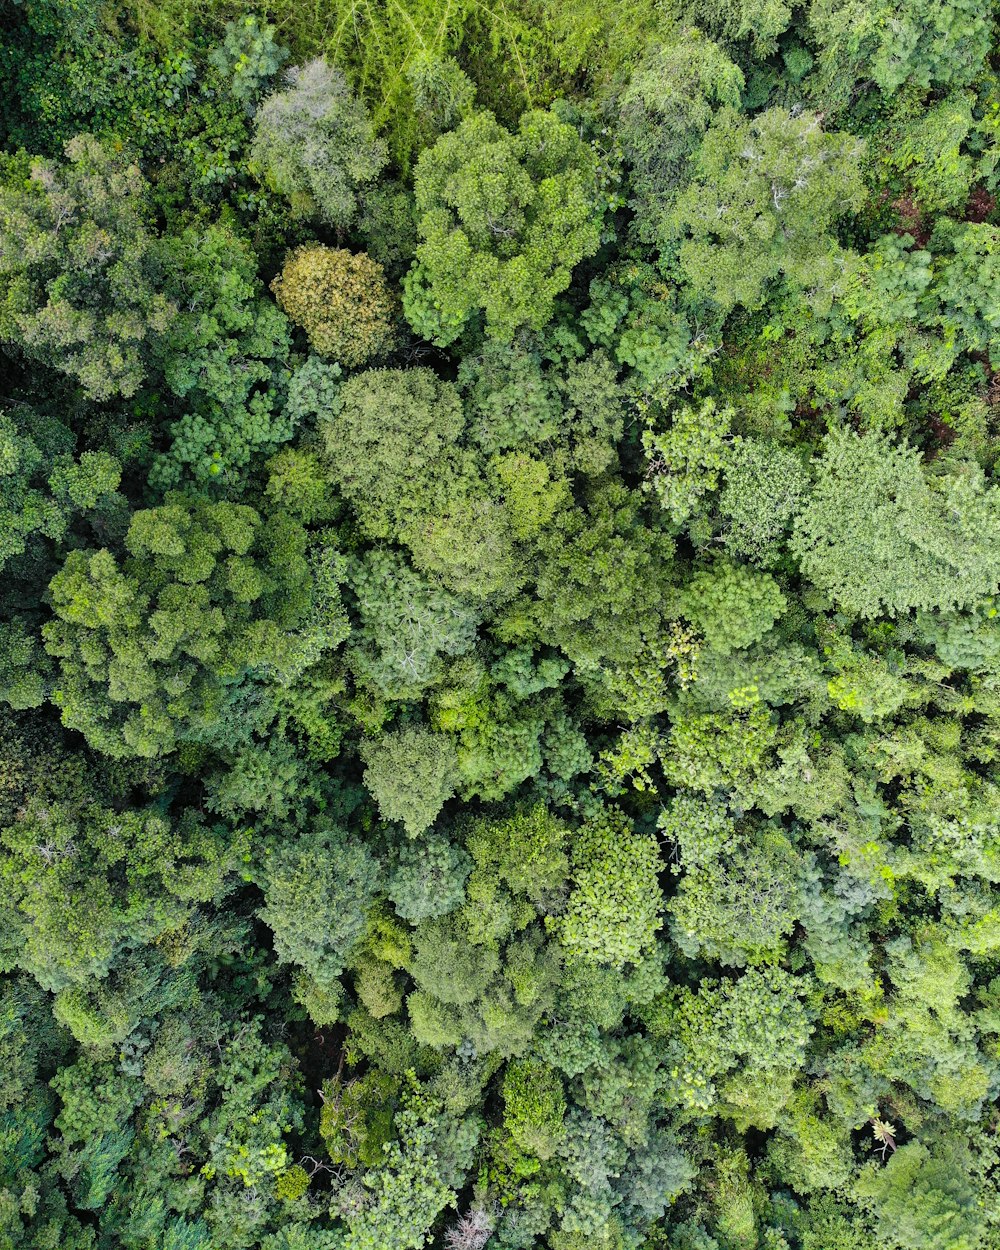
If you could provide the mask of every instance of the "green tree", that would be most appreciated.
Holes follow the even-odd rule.
[[[36,539],[64,540],[74,521],[87,518],[95,531],[107,533],[115,528],[126,503],[118,490],[123,470],[119,461],[107,451],[84,451],[74,457],[75,437],[67,425],[20,403],[9,412],[0,411],[0,567],[31,550],[41,557]]]
[[[680,266],[694,298],[713,302],[723,315],[739,304],[754,310],[764,303],[768,284],[781,275],[821,306],[829,307],[839,274],[839,248],[829,229],[849,208],[859,209],[865,195],[859,167],[862,144],[850,134],[824,133],[819,115],[772,108],[748,121],[728,107],[715,114],[696,159],[694,179],[679,196],[670,216],[670,229],[680,241]]]
[[[373,1070],[360,1079],[343,1080],[339,1075],[324,1083],[322,1092],[323,1104],[320,1114],[320,1133],[332,1163],[354,1169],[360,1164],[376,1168],[382,1161],[382,1153],[392,1136],[393,1103],[398,1083],[386,1074]]]
[[[629,166],[636,231],[644,242],[654,242],[664,235],[668,211],[687,177],[690,163],[717,107],[738,108],[744,75],[716,43],[694,28],[682,28],[671,32],[672,37],[652,44],[642,61],[634,68],[618,103],[618,121]]]
[[[987,223],[965,225],[954,232],[952,240],[953,253],[943,268],[943,275],[934,290],[942,305],[939,321],[947,340],[958,332],[969,351],[997,350],[1000,318],[990,296],[1000,268],[1000,229]]]
[[[347,838],[340,829],[318,829],[265,851],[259,877],[266,901],[259,915],[273,931],[276,951],[282,960],[299,965],[320,987],[329,987],[341,974],[353,950],[365,934],[380,874],[378,864],[361,844]]]
[[[304,557],[304,534],[292,532],[292,549],[275,541],[282,530],[264,530],[259,513],[244,504],[212,503],[172,492],[161,507],[135,512],[126,539],[130,557],[120,564],[109,551],[72,551],[49,588],[56,617],[43,627],[46,649],[59,660],[59,682],[52,696],[67,725],[80,730],[95,746],[113,756],[153,756],[172,750],[183,735],[208,730],[221,716],[223,688],[250,670],[280,672],[303,662],[302,637],[293,633],[309,606],[309,569]]]
[[[415,265],[405,280],[404,311],[415,331],[443,347],[454,341],[474,314],[483,313],[488,334],[508,342],[522,324],[541,329],[551,317],[555,298],[569,285],[573,267],[598,248],[600,215],[593,158],[573,128],[551,111],[532,110],[522,115],[516,135],[508,132],[487,112],[474,113],[420,156],[414,176],[420,238]]]
[[[479,615],[472,605],[410,568],[400,554],[377,549],[367,553],[354,569],[349,582],[356,598],[360,622],[353,635],[348,661],[356,676],[390,698],[409,698],[442,679],[447,658],[465,654],[474,646]]]
[[[503,1128],[518,1150],[542,1160],[551,1159],[563,1135],[563,1121],[567,1108],[562,1081],[556,1071],[531,1058],[511,1063],[505,1072],[502,1087],[504,1106]]]
[[[409,837],[415,837],[422,833],[434,822],[444,804],[455,792],[458,780],[458,764],[455,746],[450,737],[419,726],[411,726],[367,742],[362,749],[366,765],[364,776],[365,784],[378,805],[382,819],[402,822]]]
[[[326,416],[322,429],[333,478],[372,537],[388,537],[397,534],[435,476],[445,471],[464,426],[461,402],[452,384],[437,378],[429,368],[402,370],[369,370],[354,376],[342,387],[335,410]]]
[[[359,1214],[349,1219],[349,1233],[345,1240],[346,1250],[379,1250],[388,1244],[403,1250],[421,1250],[438,1215],[455,1198],[455,1191],[444,1180],[439,1137],[443,1128],[441,1112],[430,1097],[414,1090],[405,1100],[395,1120],[397,1139],[387,1145],[382,1165],[365,1177],[371,1196]]]
[[[217,68],[226,80],[234,97],[250,111],[266,83],[275,76],[290,54],[274,40],[275,28],[270,25],[261,25],[256,15],[250,14],[226,24],[222,42],[208,54],[210,63]]]
[[[787,842],[778,834],[756,838],[735,836],[711,855],[704,855],[690,863],[682,858],[685,872],[668,907],[672,937],[688,956],[699,954],[729,965],[775,961],[783,955],[799,914],[799,888],[794,857]]]
[[[8,919],[18,963],[53,992],[76,986],[92,987],[93,981],[105,978],[122,955],[169,938],[193,920],[194,905],[224,898],[249,849],[247,833],[232,831],[190,809],[172,821],[151,808],[137,806],[120,813],[96,802],[54,801],[42,791],[0,835],[0,874],[11,909]],[[135,995],[128,1006],[128,1030],[137,1026],[136,1016],[151,1005]]]
[[[852,0],[826,0],[811,5],[808,16],[810,30],[819,48],[819,61],[814,90],[818,98],[830,101],[836,108],[846,103],[859,80],[872,79],[887,97],[909,81],[925,91],[932,87],[961,87],[972,81],[983,61],[991,34],[987,17],[973,0],[939,0],[928,8],[917,0],[881,0],[873,5]]]
[[[9,177],[0,189],[0,273],[4,278],[4,297],[0,309],[0,338],[35,359],[77,379],[89,397],[98,400],[135,394],[146,376],[151,351],[177,315],[177,307],[162,290],[163,263],[150,225],[147,187],[137,165],[101,145],[96,138],[82,134],[67,144],[64,164],[41,158],[31,161],[26,180]]]
[[[619,969],[637,962],[653,945],[661,923],[661,896],[657,876],[662,867],[655,840],[636,832],[620,811],[610,810],[592,819],[577,832],[573,841],[570,882],[571,886],[564,913],[548,921],[570,957]]]
[[[669,748],[663,755],[664,771],[671,785],[698,790],[710,796],[715,790],[742,795],[748,793],[763,769],[768,752],[773,748],[777,735],[777,728],[768,709],[755,697],[751,687],[750,706],[718,712],[701,712],[683,703],[673,712]]]
[[[181,310],[157,346],[157,357],[167,386],[187,409],[171,427],[171,447],[157,458],[152,475],[160,489],[177,484],[186,473],[205,483],[243,473],[256,455],[270,453],[293,435],[294,412],[282,410],[290,345],[290,327],[282,312],[262,296],[255,256],[247,241],[228,229],[212,225],[202,232],[190,227],[178,236],[163,240],[162,251],[167,268],[166,291]]]
[[[465,898],[465,884],[472,866],[469,857],[462,848],[443,836],[406,843],[401,847],[386,888],[397,914],[404,920],[413,923],[443,915],[461,906]]]
[[[97,1210],[104,1206],[118,1180],[118,1169],[128,1153],[135,1136],[131,1115],[142,1100],[142,1085],[134,1077],[123,1074],[113,1066],[83,1054],[74,1064],[68,1065],[57,1074],[53,1084],[62,1104],[54,1123],[60,1134],[60,1169],[71,1184],[74,1205],[85,1210]]]
[[[515,894],[523,894],[541,911],[555,911],[571,864],[567,853],[570,834],[568,826],[540,803],[528,809],[504,818],[479,820],[472,826],[467,839],[468,850],[475,862],[478,876],[490,884],[498,878]]]
[[[735,414],[732,408],[719,409],[713,400],[705,400],[698,408],[683,406],[674,413],[668,430],[659,433],[650,423],[643,432],[642,441],[648,464],[643,488],[654,494],[675,526],[684,526],[705,506],[704,499],[718,488],[721,470],[728,464],[727,446],[731,423]]]
[[[892,1245],[918,1248],[922,1250],[971,1250],[980,1243],[985,1231],[982,1212],[970,1173],[970,1160],[956,1146],[933,1149],[918,1141],[912,1141],[895,1151],[885,1166],[870,1168],[857,1183],[857,1193],[874,1209],[880,1238]]]
[[[791,546],[804,574],[845,609],[863,617],[905,613],[914,608],[951,610],[969,607],[1000,588],[1000,564],[995,553],[1000,532],[1000,503],[976,464],[957,464],[949,471],[928,473],[916,448],[893,445],[886,437],[842,431],[829,434],[817,466],[817,485],[796,520]]]
[[[685,612],[704,636],[709,645],[723,652],[745,648],[761,640],[785,610],[787,602],[777,583],[769,574],[752,572],[744,566],[718,561],[707,570],[696,574],[687,585],[684,595]]]
[[[539,536],[534,602],[518,606],[513,619],[521,612],[535,622],[534,631],[538,640],[561,648],[574,665],[578,675],[597,674],[611,663],[626,664],[649,649],[647,640],[655,637],[665,614],[673,572],[673,545],[668,536],[645,525],[639,497],[616,481],[596,483],[586,494],[584,506],[571,506],[559,511]]]
[[[808,490],[809,480],[807,471],[798,455],[773,443],[751,438],[735,438],[731,446],[724,469],[724,484],[719,500],[719,511],[725,519],[724,536],[727,549],[763,567],[771,567],[780,556],[783,542]]]

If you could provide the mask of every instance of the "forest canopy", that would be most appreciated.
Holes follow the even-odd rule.
[[[1000,1250],[1000,7],[991,0],[619,0],[0,0],[0,1250]]]

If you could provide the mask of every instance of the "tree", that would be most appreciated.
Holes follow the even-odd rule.
[[[558,481],[551,483],[546,466],[533,473],[520,461],[484,465],[480,457],[460,444],[464,423],[461,401],[453,384],[438,378],[429,368],[402,370],[370,370],[352,377],[343,387],[332,414],[321,424],[332,476],[357,513],[365,531],[372,537],[392,537],[408,546],[417,567],[460,595],[472,598],[507,597],[526,576],[520,571],[515,545],[520,534],[526,538],[546,520],[561,492]]]
[[[288,49],[280,46],[274,39],[275,27],[268,25],[261,26],[256,15],[249,14],[236,21],[226,22],[223,41],[209,53],[210,63],[217,68],[229,84],[232,95],[251,112],[264,84],[276,75],[289,55]]]
[[[385,145],[375,138],[372,123],[364,106],[353,96],[342,73],[319,58],[286,72],[287,88],[268,97],[257,110],[250,159],[260,176],[273,190],[288,197],[295,212],[303,217],[316,216],[336,227],[346,226],[356,214],[358,191],[377,176],[387,160]]]
[[[968,202],[970,189],[975,173],[974,159],[963,150],[975,123],[972,108],[972,94],[956,92],[923,112],[918,122],[901,127],[889,135],[885,160],[889,167],[900,172],[913,188],[914,195],[924,213],[938,213],[959,210]]]
[[[551,317],[555,298],[569,285],[573,267],[597,250],[601,232],[593,158],[573,128],[551,111],[533,110],[522,114],[516,135],[502,128],[490,112],[474,113],[420,156],[414,176],[420,238],[416,262],[405,280],[404,311],[416,332],[442,346],[453,343],[473,315],[482,311],[488,335],[508,342],[522,324],[540,330]]]
[[[422,833],[434,822],[445,802],[454,794],[458,779],[456,750],[452,739],[419,726],[410,726],[364,744],[363,755],[367,766],[364,775],[365,785],[377,803],[383,819],[402,822],[409,837],[415,837]]]
[[[664,235],[666,215],[686,179],[692,158],[719,105],[738,108],[745,77],[718,45],[694,27],[672,31],[673,38],[652,45],[644,58],[634,69],[618,101],[618,118],[630,171],[637,234],[646,242],[653,242]]]
[[[290,327],[283,313],[262,295],[255,256],[247,241],[228,229],[214,225],[201,232],[191,228],[162,243],[168,294],[181,310],[158,344],[156,354],[166,385],[188,408],[170,428],[171,447],[157,457],[152,476],[161,489],[178,484],[188,473],[204,483],[244,473],[256,455],[270,453],[294,434],[296,413],[290,408],[282,412],[290,346]]]
[[[360,623],[353,636],[348,660],[358,679],[369,684],[389,698],[407,698],[441,681],[447,658],[466,654],[475,644],[479,614],[471,604],[411,569],[400,554],[374,549],[356,564],[349,582],[357,600]]]
[[[464,427],[461,402],[452,384],[437,378],[429,368],[402,370],[369,370],[352,377],[341,389],[337,408],[326,417],[322,429],[333,477],[372,537],[386,537],[397,534],[432,479],[444,472]]]
[[[395,1096],[398,1090],[398,1081],[377,1070],[372,1070],[363,1077],[345,1080],[338,1075],[324,1083],[322,1094],[323,1103],[320,1115],[320,1131],[330,1160],[333,1164],[355,1169],[361,1164],[373,1168],[381,1165],[383,1151],[392,1138]]]
[[[567,1107],[562,1082],[557,1072],[536,1060],[526,1059],[509,1064],[503,1078],[502,1091],[504,1102],[503,1129],[518,1150],[543,1161],[552,1157],[563,1136],[563,1122]]]
[[[363,253],[355,255],[343,249],[333,249],[317,245],[297,248],[287,258],[281,272],[270,285],[276,300],[294,323],[303,327],[314,350],[337,361],[346,368],[355,368],[385,354],[393,346],[395,304],[384,277],[382,267]]]
[[[36,538],[63,540],[75,519],[88,514],[97,528],[111,529],[125,502],[118,490],[122,474],[121,463],[107,451],[84,451],[74,458],[75,437],[67,425],[19,403],[10,412],[0,411],[0,566],[37,547]]]
[[[717,790],[741,796],[752,793],[752,785],[763,769],[766,756],[776,742],[777,728],[768,709],[761,704],[757,692],[750,688],[748,706],[717,712],[702,712],[683,702],[673,710],[669,749],[663,754],[663,767],[668,780],[674,786],[699,790],[709,796]]]
[[[541,911],[554,911],[570,869],[567,847],[570,837],[569,827],[542,804],[502,819],[482,819],[473,825],[467,838],[467,847],[475,862],[478,876],[490,883],[497,877],[515,894],[523,894]]]
[[[685,872],[668,907],[672,936],[680,948],[691,957],[698,954],[731,966],[774,961],[782,956],[799,916],[799,886],[794,858],[786,841],[776,834],[759,838],[735,837],[710,855],[706,854],[690,862],[682,858]]]
[[[135,395],[146,375],[151,351],[177,315],[177,307],[162,291],[163,266],[157,242],[150,228],[147,187],[137,166],[88,135],[80,135],[66,145],[66,163],[37,158],[32,161],[20,186],[11,178],[0,189],[0,273],[4,278],[5,294],[0,309],[0,340],[16,344],[29,356],[77,379],[88,396],[96,400]]]
[[[769,1154],[788,1177],[797,1192],[808,1193],[824,1189],[840,1192],[849,1184],[854,1165],[849,1126],[822,1113],[822,1100],[817,1091],[802,1089],[793,1097],[782,1116],[778,1134],[770,1143]]]
[[[444,915],[460,906],[465,900],[465,886],[472,864],[464,850],[446,837],[440,836],[407,843],[400,848],[397,861],[387,884],[387,894],[399,916],[411,924]]]
[[[779,36],[787,30],[792,20],[791,7],[782,0],[722,0],[721,4],[708,0],[698,0],[693,9],[700,26],[728,44],[750,43],[755,60],[763,60],[777,50]],[[795,81],[797,77],[791,66],[787,66],[788,77]]]
[[[0,871],[11,910],[8,918],[19,964],[55,993],[78,985],[90,989],[111,970],[120,981],[127,980],[121,964],[123,955],[169,940],[191,922],[199,904],[222,900],[228,893],[247,853],[248,837],[189,809],[169,820],[152,808],[138,806],[120,813],[80,795],[57,799],[45,784],[0,836]],[[129,1033],[137,1026],[136,1016],[151,1005],[151,995],[122,993]]]
[[[983,1216],[971,1176],[970,1159],[956,1147],[931,1148],[919,1141],[911,1141],[894,1152],[884,1167],[869,1168],[857,1183],[857,1192],[875,1211],[879,1236],[891,1245],[913,1247],[919,1250],[974,1250],[984,1234]]]
[[[283,526],[264,530],[258,512],[247,506],[169,493],[163,506],[135,512],[125,541],[131,557],[120,564],[108,550],[71,552],[49,587],[56,616],[42,628],[47,651],[59,660],[60,681],[53,696],[66,724],[78,729],[96,746],[112,756],[154,756],[174,749],[180,736],[209,730],[221,715],[223,688],[250,669],[277,671],[304,662],[303,636],[294,633],[309,605],[309,570],[302,550],[305,536],[293,526],[291,550],[279,541]]]
[[[171,863],[179,852],[169,823],[149,812],[130,811],[119,820],[114,812],[95,804],[84,814],[78,814],[70,804],[35,802],[3,834],[0,870],[13,912],[10,920],[19,939],[17,961],[48,989],[55,991],[107,975],[117,953],[128,945],[146,942],[183,925],[190,911],[185,901],[167,897]]]
[[[917,0],[883,0],[873,5],[855,0],[827,0],[809,7],[809,28],[819,48],[819,63],[814,88],[817,98],[828,100],[837,108],[846,103],[859,82],[872,78],[884,95],[890,96],[909,80],[923,92],[933,87],[962,87],[973,80],[981,63],[991,35],[988,20],[973,0],[938,0],[928,8]]]
[[[727,463],[727,446],[731,423],[735,415],[733,408],[719,409],[713,400],[705,400],[698,409],[685,405],[674,412],[669,430],[658,432],[651,423],[643,432],[642,443],[648,463],[643,489],[653,493],[676,527],[684,526],[704,506],[703,499],[718,488],[721,471]]]
[[[795,115],[775,107],[747,121],[730,108],[721,109],[707,131],[696,160],[694,178],[678,198],[670,216],[670,230],[680,241],[680,265],[694,299],[712,301],[723,315],[739,304],[753,310],[763,304],[768,283],[781,276],[805,292],[811,292],[819,306],[829,307],[839,271],[839,250],[829,228],[849,207],[859,208],[865,194],[859,168],[862,145],[850,134],[824,133],[818,114]]]
[[[464,356],[459,366],[457,381],[464,398],[470,439],[489,454],[521,447],[537,447],[556,438],[560,429],[562,413],[555,381],[551,372],[545,370],[541,353],[516,341],[510,344],[487,339],[479,352]]]
[[[960,332],[969,351],[997,350],[999,346],[1000,317],[989,295],[1000,272],[1000,230],[986,223],[966,225],[955,231],[952,239],[953,253],[943,268],[942,278],[934,289],[942,304],[939,322],[947,337]]]
[[[419,988],[406,999],[412,1031],[419,1041],[438,1050],[457,1046],[459,1054],[495,1054],[503,1059],[523,1054],[531,1044],[540,1021],[551,1010],[560,970],[559,952],[525,911],[516,927],[506,924],[497,932],[502,916],[491,918],[493,932],[482,932],[482,904],[470,886],[468,904],[459,912],[420,924],[415,935],[413,956],[407,966]]]
[[[379,867],[368,851],[337,828],[317,829],[265,852],[259,879],[266,899],[259,915],[273,931],[276,951],[281,959],[298,965],[321,987],[332,986],[365,933],[380,874]]]
[[[133,1113],[142,1100],[142,1083],[111,1066],[84,1054],[74,1063],[63,1068],[55,1079],[54,1086],[62,1104],[54,1123],[60,1134],[60,1163],[64,1176],[71,1181],[74,1205],[85,1210],[99,1210],[107,1201],[118,1179],[118,1169],[131,1147],[135,1134],[131,1121]]]
[[[997,544],[1000,533],[1000,498],[975,464],[957,465],[948,472],[927,473],[916,448],[895,445],[883,436],[840,431],[829,434],[818,462],[816,487],[795,522],[791,546],[804,574],[846,610],[862,617],[903,614],[915,608],[950,610],[966,608],[1000,589],[1000,559]]]
[[[430,1229],[438,1215],[455,1198],[455,1192],[444,1180],[439,1137],[443,1129],[441,1111],[432,1098],[415,1089],[404,1099],[404,1105],[395,1120],[398,1139],[387,1144],[382,1166],[372,1171],[365,1180],[372,1195],[361,1211],[349,1220],[350,1231],[345,1241],[346,1250],[379,1250],[388,1244],[404,1250],[419,1250],[426,1245]]]
[[[723,652],[748,647],[763,638],[786,609],[787,603],[777,583],[769,574],[752,572],[743,566],[718,560],[711,568],[695,575],[688,584],[684,594],[685,612],[703,634],[709,645]]]
[[[724,468],[724,483],[719,502],[719,512],[726,518],[724,536],[727,549],[765,568],[773,566],[780,554],[782,543],[808,489],[809,477],[800,457],[776,444],[762,440],[736,437],[731,445]]]
[[[422,922],[415,932],[413,957],[409,969],[421,991],[442,1003],[454,1006],[465,1006],[479,999],[498,970],[500,962],[497,950],[491,945],[472,944],[468,940],[468,931],[458,916]]]
[[[569,896],[563,913],[547,922],[558,936],[569,957],[619,969],[637,962],[653,945],[660,926],[661,897],[656,874],[662,869],[655,840],[634,831],[622,813],[610,809],[591,820],[578,831],[573,842]]]
[[[601,481],[587,491],[584,506],[570,506],[558,511],[539,536],[534,602],[522,610],[536,621],[535,635],[540,641],[560,647],[573,663],[578,675],[597,674],[615,662],[625,664],[647,650],[644,641],[657,635],[672,579],[673,545],[669,537],[644,525],[638,497],[616,481]]]

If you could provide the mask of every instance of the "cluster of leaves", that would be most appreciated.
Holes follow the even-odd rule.
[[[39,1250],[840,1250],[975,1250],[1000,1244],[1000,557],[1000,95],[996,14],[979,0],[622,0],[274,1],[265,13],[224,0],[17,0],[3,9],[0,195],[0,1247]]]

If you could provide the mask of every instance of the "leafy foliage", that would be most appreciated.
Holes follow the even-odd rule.
[[[297,248],[286,261],[281,273],[272,284],[275,298],[294,323],[305,329],[312,347],[323,356],[331,357],[347,368],[357,367],[385,353],[393,341],[393,300],[385,283],[381,267],[363,254],[355,256],[341,249],[318,247]]]
[[[591,1250],[976,1250],[998,1242],[1000,595],[997,493],[1000,122],[995,14],[978,0],[548,0],[274,0],[267,10],[229,0],[24,0],[3,6],[0,111],[0,846],[0,1248],[39,1250]]]
[[[335,226],[346,226],[356,214],[358,190],[376,176],[386,161],[385,147],[375,136],[366,110],[351,92],[344,76],[319,58],[286,72],[287,88],[268,97],[257,111],[250,160],[270,188],[288,197],[295,212],[302,216],[317,216]]]
[[[539,330],[551,316],[555,299],[569,284],[572,268],[598,248],[600,211],[597,204],[593,158],[572,127],[551,111],[533,110],[522,115],[516,135],[508,132],[487,112],[473,114],[421,156],[414,175],[421,241],[405,287],[404,309],[413,328],[424,337],[444,347],[456,339],[471,316],[481,310],[489,335],[508,341],[522,324]]]

